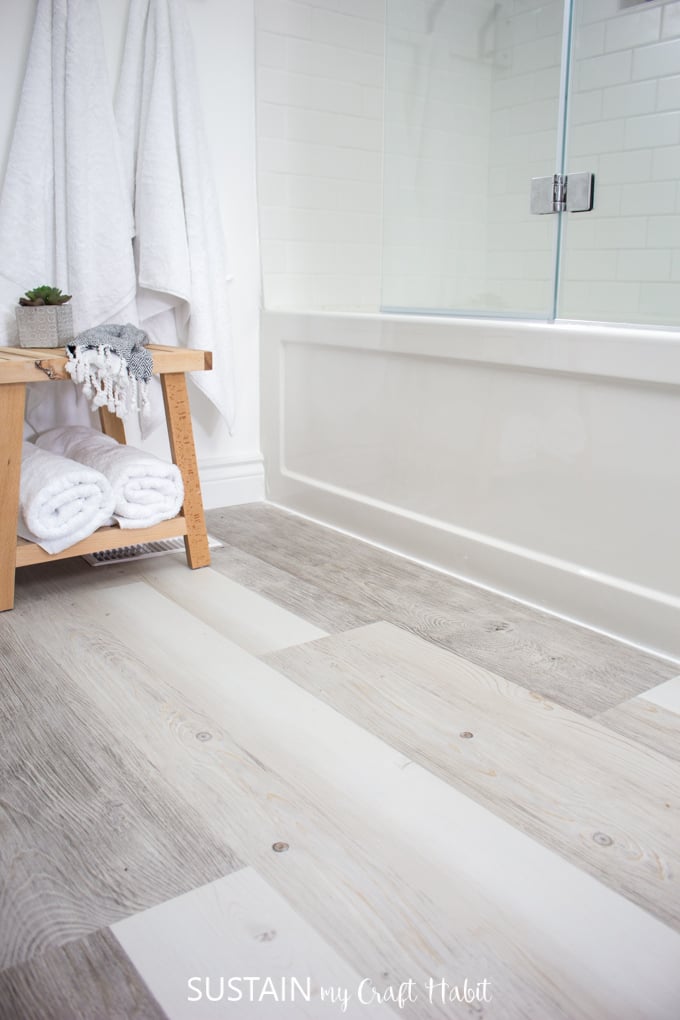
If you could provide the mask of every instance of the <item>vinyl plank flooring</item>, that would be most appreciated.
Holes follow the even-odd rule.
[[[269,655],[266,660],[307,690],[502,817],[676,928],[680,929],[680,767],[621,735],[389,624],[376,624]]]
[[[54,948],[26,963],[0,972],[0,1020],[167,1020],[166,1016],[115,938],[105,929],[58,948]]]
[[[350,1020],[396,1017],[390,1006],[358,1002],[357,991],[362,979],[251,867],[113,925],[112,932],[170,1020],[189,1020],[228,1015],[229,1020],[317,1020],[324,1015],[338,1013]],[[330,1003],[330,990],[347,991],[337,1004]]]
[[[253,669],[271,671],[172,606],[165,598],[147,590],[151,606],[139,594],[142,585],[128,585],[97,594],[72,598],[67,625],[57,619],[48,601],[25,607],[25,624],[42,629],[44,640],[53,645],[73,680],[91,695],[112,726],[126,725],[129,738],[142,747],[152,766],[191,802],[219,839],[228,841],[242,859],[251,864],[358,969],[376,982],[389,975],[405,974],[424,980],[451,960],[454,974],[475,974],[492,954],[474,916],[461,915],[461,900],[443,892],[430,867],[421,871],[418,857],[387,840],[369,812],[365,831],[352,797],[341,797],[338,786],[318,788],[315,772],[305,759],[290,777],[281,764],[291,739],[266,691],[250,693]],[[519,1017],[526,971],[511,945],[505,946],[493,970],[494,979],[512,1000],[507,1017]],[[246,701],[255,726],[267,720],[267,732],[254,744],[243,731],[241,701]],[[412,1020],[444,1020],[452,1015],[450,1007],[434,1003]],[[140,640],[120,642],[119,633],[129,610]],[[156,639],[142,633],[145,606],[156,621]],[[290,843],[291,853],[275,854],[271,845],[281,839]],[[388,765],[400,775],[404,760],[390,752]],[[103,664],[100,684],[91,684],[93,663]],[[554,996],[537,993],[538,1001],[554,1009]],[[300,752],[306,740],[293,738],[291,752]],[[339,745],[346,761],[349,745],[346,733]],[[226,687],[229,703],[213,704]],[[123,613],[110,603],[118,590]],[[415,871],[416,883],[411,887],[404,875]],[[567,1014],[555,1009],[556,1020]]]
[[[210,567],[196,571],[188,570],[183,553],[138,563],[135,575],[229,639],[256,655],[326,636],[326,632],[254,591]]]
[[[60,593],[66,598],[80,590],[90,591],[128,583],[132,580],[143,580],[225,636],[257,655],[295,644],[309,641],[326,635],[327,631],[313,624],[291,609],[255,590],[256,586],[241,582],[233,574],[239,572],[208,567],[195,571],[188,569],[184,553],[171,553],[145,560],[94,568],[80,561],[66,561],[71,568],[52,573],[50,568],[61,564],[43,564],[19,572],[19,577],[31,570],[35,573],[20,591],[14,617],[21,619],[23,605]],[[213,550],[213,565],[216,558],[222,550]],[[252,577],[252,572],[246,571],[246,582]]]
[[[315,585],[337,598],[347,599],[371,620],[386,620],[453,651],[488,669],[501,669],[507,678],[586,715],[594,715],[672,677],[678,670],[677,666],[565,621],[448,576],[266,504],[254,504],[209,511],[209,530],[226,542],[290,575],[292,587],[301,582]]]
[[[369,612],[351,597],[337,595],[315,584],[298,577],[232,545],[226,545],[214,552],[212,563],[213,569],[255,591],[329,633],[340,632],[373,622],[379,618]]]
[[[651,1016],[675,1020],[680,994],[680,935],[521,832],[195,619],[143,583],[98,590],[87,603],[88,613],[74,612],[61,638],[60,654],[77,684],[89,684],[92,633],[99,634],[98,655],[118,647],[117,665],[96,688],[97,705],[115,727],[127,719],[131,738],[142,743],[151,763],[200,809],[206,821],[355,969],[375,982],[412,977],[422,985],[429,977],[490,979],[498,996],[494,1020],[527,1016],[603,1020],[619,1015],[646,1020]],[[468,1015],[466,1006],[419,1002],[402,1012],[413,1020]],[[35,619],[56,642],[57,628],[37,608]],[[282,838],[291,846],[286,854],[272,854],[271,843]]]
[[[680,762],[680,714],[669,710],[641,696],[608,710],[597,717],[598,722],[675,761]]]
[[[81,937],[127,915],[231,871],[240,865],[228,846],[210,834],[189,802],[183,801],[149,763],[142,748],[128,742],[124,720],[117,729],[96,710],[86,690],[100,682],[107,669],[125,668],[113,649],[105,664],[94,633],[88,671],[88,684],[79,689],[72,684],[67,670],[57,664],[65,630],[60,622],[51,640],[38,628],[19,628],[11,614],[4,614],[0,626],[0,872],[4,878],[0,888],[0,968],[21,963],[50,947]]]
[[[59,593],[66,599],[73,593],[124,584],[141,577],[162,591],[169,581],[163,579],[168,564],[175,565],[177,585],[166,592],[177,600],[188,599],[188,608],[193,609],[191,597],[204,601],[204,611],[200,614],[228,638],[229,614],[235,614],[238,625],[244,633],[258,627],[251,615],[259,610],[256,595],[266,600],[265,608],[267,619],[272,620],[279,609],[277,632],[282,635],[284,645],[312,639],[324,633],[341,631],[373,622],[375,618],[348,599],[337,597],[313,584],[307,583],[235,547],[226,546],[211,551],[211,567],[190,572],[183,554],[173,553],[147,560],[128,563],[110,563],[103,567],[92,568],[80,558],[26,567],[17,572],[14,616],[20,618],[24,607]],[[225,578],[230,585],[239,584],[232,592],[249,599],[242,611],[233,599],[222,616],[220,603],[213,605],[202,596],[202,578],[206,576],[206,569]],[[186,594],[182,591],[185,582],[191,587]],[[256,629],[257,641],[263,636]],[[251,649],[259,654],[259,645]],[[318,632],[312,635],[310,626]]]

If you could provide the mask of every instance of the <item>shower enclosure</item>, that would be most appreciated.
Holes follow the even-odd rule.
[[[672,0],[387,0],[383,233],[382,309],[390,311],[680,325],[680,2]]]
[[[284,5],[261,0],[259,122],[260,199],[265,310],[262,321],[262,433],[270,500],[523,600],[680,659],[680,457],[680,0],[308,0]]]

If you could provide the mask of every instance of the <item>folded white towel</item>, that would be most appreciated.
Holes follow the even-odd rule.
[[[177,466],[130,446],[124,445],[96,430],[81,426],[67,426],[50,430],[37,439],[37,445],[42,449],[63,455],[102,472],[112,487],[115,499],[113,515],[121,528],[138,528],[149,527],[177,515],[182,505],[184,494],[181,474]]]
[[[38,448],[31,443],[23,442],[18,530],[20,536],[36,543],[50,553],[57,553],[90,535],[102,525],[110,522],[114,507],[114,496],[111,486],[101,473],[74,461]]]

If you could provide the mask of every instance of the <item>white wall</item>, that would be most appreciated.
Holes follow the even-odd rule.
[[[263,473],[259,448],[258,341],[260,294],[260,273],[257,233],[254,73],[254,0],[186,0],[196,51],[202,99],[233,280],[231,287],[231,306],[237,381],[237,420],[232,437],[201,393],[192,387],[191,400],[205,506],[215,506],[261,498],[263,493]],[[0,41],[0,169],[4,173],[24,69],[35,4],[25,1],[2,5]],[[113,94],[120,63],[128,4],[122,0],[98,0],[104,29]],[[166,438],[157,433],[148,442],[149,449],[167,454]],[[133,428],[129,428],[131,441],[140,442]]]
[[[674,334],[521,322],[264,312],[262,327],[263,437],[270,500],[524,600],[680,659],[680,550],[677,508],[680,503],[680,473],[677,469],[677,424],[680,419],[680,347]]]

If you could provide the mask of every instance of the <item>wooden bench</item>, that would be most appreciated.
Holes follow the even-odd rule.
[[[47,553],[38,545],[17,538],[17,528],[26,390],[26,384],[71,379],[66,370],[67,357],[63,349],[0,348],[0,611],[12,609],[14,604],[15,569],[19,567],[142,543],[183,536],[189,566],[193,569],[208,565],[210,557],[195,450],[185,373],[212,369],[211,352],[156,345],[148,345],[153,357],[153,371],[160,376],[172,459],[180,469],[184,485],[184,505],[178,517],[150,528],[121,530],[118,526],[101,528],[89,537],[54,555]],[[100,421],[103,432],[121,442],[125,442],[124,422],[105,409],[100,409]]]

